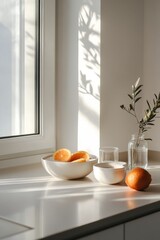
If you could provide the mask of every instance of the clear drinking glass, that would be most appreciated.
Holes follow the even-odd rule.
[[[99,149],[99,162],[112,161],[118,161],[119,159],[119,148],[117,147],[103,147]]]

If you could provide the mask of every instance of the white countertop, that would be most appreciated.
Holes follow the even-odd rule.
[[[41,164],[36,164],[18,168],[0,170],[0,218],[3,222],[4,219],[14,223],[18,223],[20,228],[19,233],[9,237],[4,239],[12,240],[35,239],[47,238],[47,236],[52,236],[52,239],[73,239],[81,235],[112,226],[152,212],[160,209],[160,167],[154,167],[148,170],[152,176],[152,182],[150,186],[146,191],[140,192],[130,189],[124,184],[108,186],[98,183],[92,174],[85,178],[80,180],[68,181],[58,179],[47,175]],[[0,239],[3,239],[0,234]]]

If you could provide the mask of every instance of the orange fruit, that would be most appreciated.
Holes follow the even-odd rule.
[[[70,161],[73,161],[78,159],[83,158],[86,160],[89,160],[90,156],[89,155],[86,151],[78,151],[74,153],[73,153],[70,159]]]
[[[61,149],[59,149],[53,153],[53,158],[54,160],[67,162],[70,161],[71,155],[71,151],[69,149],[63,148]]]
[[[135,168],[128,172],[127,176],[126,174],[125,182],[129,187],[139,191],[146,189],[150,184],[152,180],[151,177],[150,173],[146,170],[142,168],[138,167]]]
[[[82,158],[78,158],[80,159],[73,160],[72,162],[86,162],[86,159]]]

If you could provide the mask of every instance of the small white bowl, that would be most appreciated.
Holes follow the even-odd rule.
[[[42,164],[45,169],[51,176],[55,176],[62,179],[69,179],[67,180],[83,178],[84,177],[91,173],[93,170],[93,165],[97,163],[98,160],[96,156],[92,155],[90,155],[90,159],[88,161],[84,162],[64,162],[56,161],[54,160],[52,155],[49,155],[45,157],[41,158]]]
[[[100,182],[100,183],[107,184],[115,184],[120,183],[124,179],[126,172],[126,164],[125,162],[121,162],[105,161],[107,162],[99,163],[95,164],[93,167],[94,177],[95,175],[96,180]]]

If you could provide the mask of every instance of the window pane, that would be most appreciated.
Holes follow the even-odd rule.
[[[38,69],[38,55],[37,51],[38,47],[37,39],[38,33],[38,1],[34,0],[0,0],[0,137],[5,137],[18,135],[33,134],[38,133],[39,126],[38,125]]]

